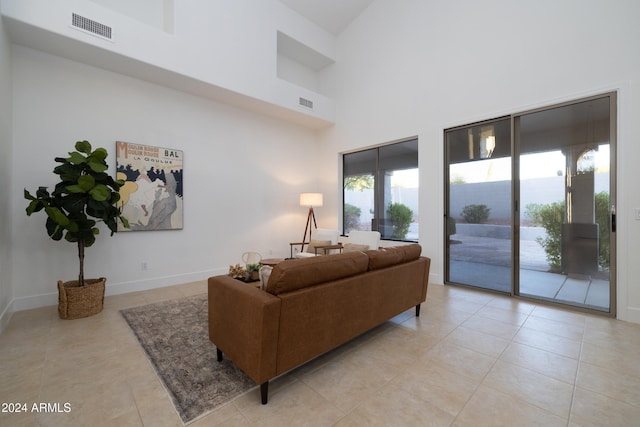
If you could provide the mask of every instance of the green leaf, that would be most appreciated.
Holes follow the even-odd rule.
[[[51,197],[50,196],[47,190],[47,187],[39,187],[37,191],[36,192],[36,198],[41,199],[48,199]]]
[[[84,140],[82,141],[77,141],[75,145],[75,149],[80,152],[82,153],[89,154],[91,153],[91,145],[88,141]]]
[[[75,233],[79,231],[79,226],[76,222],[72,221],[70,221],[66,228],[70,231],[70,232]]]
[[[36,200],[34,196],[32,196],[28,190],[24,189],[24,198],[28,200]]]
[[[110,199],[110,190],[105,186],[101,184],[97,185],[89,192],[93,199],[97,201],[105,201]]]
[[[91,155],[92,158],[99,162],[104,162],[108,155],[107,150],[99,146]]]
[[[63,236],[63,228],[61,227],[54,221],[50,218],[47,218],[46,225],[47,232],[50,237],[54,240],[58,241],[59,239],[60,241]]]
[[[89,175],[83,175],[78,178],[78,185],[79,185],[86,191],[88,191],[92,189],[95,185],[95,180],[93,176]]]
[[[108,169],[107,165],[101,162],[92,161],[88,161],[88,165],[94,172],[98,172],[99,173],[104,172]]]
[[[45,210],[49,218],[50,218],[57,224],[65,228],[69,223],[69,219],[59,208],[48,206],[50,207],[45,207]]]
[[[84,175],[79,177],[76,185],[72,185],[66,186],[66,190],[71,193],[86,193],[95,187],[95,179],[90,175]]]
[[[32,213],[37,212],[43,209],[44,208],[44,204],[40,201],[35,199],[31,201],[26,209],[26,212],[29,217]]]
[[[70,157],[66,160],[75,165],[86,163],[86,157],[81,154],[77,152],[71,152],[69,153]]]

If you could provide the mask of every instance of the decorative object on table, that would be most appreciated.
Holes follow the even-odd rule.
[[[237,279],[244,278],[245,276],[245,269],[239,264],[235,264],[237,265],[230,265],[229,268],[229,274],[232,278]]]
[[[317,227],[314,211],[314,207],[323,207],[323,193],[300,193],[300,206],[305,207],[309,207],[305,230],[302,241],[302,246],[301,251],[304,251],[305,242],[310,242],[312,238],[312,229]],[[307,232],[308,231],[309,238],[307,241]],[[313,227],[310,225],[313,220]]]
[[[304,258],[319,255],[324,255],[332,253],[336,253],[340,251],[340,246],[338,246],[339,231],[336,229],[331,229],[317,228],[313,239],[311,239],[307,242],[290,242],[290,246],[291,258]],[[301,247],[300,251],[293,252],[296,245]],[[303,245],[307,245],[305,250]]]
[[[118,231],[118,224],[128,228],[128,222],[117,206],[120,196],[118,191],[125,182],[119,180],[115,180],[106,172],[108,168],[106,161],[108,154],[104,147],[93,150],[89,141],[78,141],[75,145],[76,151],[69,152],[69,158],[56,157],[54,161],[61,163],[52,171],[61,178],[51,193],[44,187],[39,187],[34,197],[25,188],[24,198],[31,201],[26,209],[27,215],[43,210],[47,215],[46,225],[47,235],[57,241],[64,239],[78,245],[79,271],[78,280],[67,282],[58,281],[59,299],[58,312],[61,319],[73,319],[90,316],[102,312],[106,279],[84,279],[84,249],[93,245],[99,232],[96,222],[103,221],[111,231],[111,235]]]
[[[203,293],[189,297],[155,303],[119,311],[132,330],[166,389],[183,423],[186,424],[212,411],[239,396],[256,387],[255,383],[229,360],[220,363],[216,362],[216,348],[208,338],[208,309],[207,294]]]
[[[120,189],[121,201],[119,205],[122,209],[123,214],[130,220],[130,231],[183,229],[183,154],[181,150],[149,146],[117,141],[116,145],[117,177],[125,181],[125,185]],[[118,231],[125,231],[119,227]]]
[[[273,266],[269,265],[263,265],[259,272],[260,288],[262,290],[266,289],[271,273],[273,269]]]
[[[261,264],[248,264],[246,269],[247,273],[247,278],[251,280],[255,281],[259,280],[259,272],[261,268]]]
[[[262,257],[260,253],[253,251],[249,251],[244,253],[243,252],[242,259],[245,265],[246,270],[250,264],[260,264],[262,259]]]

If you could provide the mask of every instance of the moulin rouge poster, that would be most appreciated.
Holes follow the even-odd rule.
[[[122,215],[128,219],[130,225],[128,229],[119,224],[118,231],[170,230],[183,228],[183,152],[180,150],[143,145],[117,141],[116,145],[117,179],[125,180],[125,185],[119,190],[121,198],[117,205],[122,208]]]

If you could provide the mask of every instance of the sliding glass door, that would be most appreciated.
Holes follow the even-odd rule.
[[[445,281],[614,314],[615,228],[615,136],[616,96],[613,93],[514,115],[501,119],[445,130],[446,158],[446,244]]]
[[[610,312],[611,298],[611,217],[612,213],[611,182],[611,97],[601,97],[519,115],[515,119],[515,135],[519,158],[520,221],[519,294],[606,312]]]
[[[510,119],[504,118],[449,130],[446,134],[446,150],[448,159],[448,199],[447,208],[448,228],[447,251],[448,257],[447,280],[454,283],[470,285],[503,292],[511,292],[512,275],[511,178],[511,152]]]

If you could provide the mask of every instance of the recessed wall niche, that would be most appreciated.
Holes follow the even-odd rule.
[[[325,95],[322,90],[321,79],[321,71],[336,61],[317,51],[305,44],[277,30],[277,78],[284,80],[317,93]]]
[[[89,0],[105,8],[124,15],[159,29],[170,34],[174,32],[174,17],[175,13],[174,0],[137,0],[133,1],[129,0]]]

